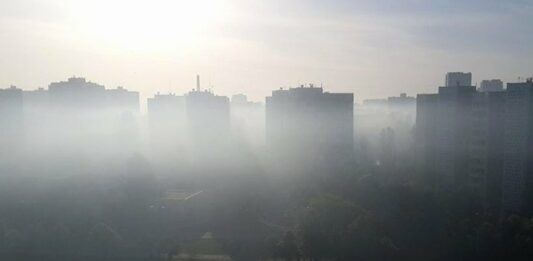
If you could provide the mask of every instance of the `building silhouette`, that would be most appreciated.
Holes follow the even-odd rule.
[[[467,178],[470,189],[482,197],[487,208],[496,213],[501,210],[501,192],[502,176],[504,157],[503,152],[505,125],[504,123],[505,113],[504,107],[506,103],[506,94],[503,92],[476,92],[473,97],[472,104],[471,127],[469,141],[469,151],[468,158],[469,170]]]
[[[198,75],[197,80],[197,87],[185,95],[188,139],[191,143],[192,158],[195,162],[208,162],[213,163],[204,165],[206,167],[210,167],[217,166],[221,167],[225,164],[231,164],[230,159],[232,154],[229,150],[232,139],[230,128],[230,103],[228,97],[216,95],[212,92],[208,90],[201,90],[200,85],[200,79]]]
[[[459,72],[448,72],[445,77],[445,87],[462,86],[472,86],[472,73],[468,72],[469,73]]]
[[[23,103],[24,124],[26,128],[27,150],[29,155],[34,155],[39,158],[55,157],[62,154],[69,155],[75,154],[80,155],[93,153],[103,158],[107,155],[125,155],[136,149],[139,138],[138,125],[138,117],[140,112],[139,93],[131,91],[121,87],[114,89],[107,89],[102,85],[88,81],[84,78],[78,77],[72,77],[64,81],[50,83],[48,89],[40,88],[36,90],[29,90],[21,91]],[[56,150],[54,154],[48,153],[52,149]]]
[[[280,162],[288,161],[296,165],[300,162],[306,167],[312,167],[316,165],[334,167],[349,163],[353,158],[353,93],[332,93],[324,92],[322,87],[318,88],[312,85],[305,87],[303,85],[297,88],[282,89],[273,91],[271,96],[266,98],[266,138],[272,154],[280,158]]]
[[[416,163],[420,173],[422,173],[421,179],[427,184],[435,188],[437,182],[436,170],[435,167],[438,155],[437,154],[437,129],[439,126],[439,120],[437,116],[439,112],[439,94],[418,94],[416,99],[417,105],[416,114],[415,141]]]
[[[22,90],[12,85],[10,88],[0,89],[0,154],[4,157],[8,154],[12,154],[17,152],[25,139],[24,128],[23,99]]]
[[[520,83],[508,83],[506,91],[489,91],[477,92],[473,86],[454,86],[440,87],[438,94],[420,94],[417,98],[416,140],[415,141],[417,160],[426,181],[439,191],[461,190],[468,191],[481,198],[487,208],[496,213],[502,211],[520,212],[533,210],[533,195],[531,190],[533,157],[530,151],[533,135],[532,127],[533,89],[532,80]]]
[[[514,211],[529,211],[533,210],[533,141],[533,82],[531,78],[525,82],[519,83],[508,83],[506,92],[505,117],[504,154],[502,196],[504,209]]]
[[[471,125],[470,117],[471,113],[471,103],[475,90],[474,86],[461,85],[453,86],[439,87],[438,120],[436,146],[438,158],[435,164],[436,175],[439,179],[439,184],[446,190],[449,186],[466,185],[462,182],[466,179],[466,175],[468,168],[469,132]]]
[[[422,173],[426,175],[425,179],[436,189],[443,192],[458,189],[474,190],[480,195],[485,195],[484,191],[486,186],[485,177],[487,152],[486,148],[488,140],[487,133],[488,128],[487,115],[489,103],[486,96],[478,94],[474,86],[459,84],[466,84],[471,83],[471,73],[448,73],[446,77],[446,86],[438,88],[438,94],[422,94],[417,96],[417,104],[416,135],[415,144],[418,163]]]
[[[138,114],[140,110],[139,99],[139,93],[134,91],[130,91],[126,89],[120,86],[115,89],[106,89],[106,102],[108,109],[121,112],[122,113],[127,113]]]
[[[372,162],[381,167],[394,165],[396,161],[403,161],[409,156],[413,156],[413,127],[415,122],[416,110],[416,98],[408,95],[402,92],[399,96],[392,96],[385,99],[375,99],[363,100],[363,104],[357,104],[354,109],[355,121],[354,131],[355,145],[355,149],[358,154],[367,154],[363,157],[358,157],[361,161],[364,157],[366,162]],[[389,129],[395,134],[391,144],[394,149],[394,157],[390,157],[389,152],[384,152],[382,134],[379,130],[389,131]],[[386,162],[393,164],[384,164]]]
[[[241,141],[246,142],[247,146],[253,149],[258,149],[264,147],[265,143],[265,107],[262,103],[258,102],[249,101],[245,94],[236,94],[231,97],[230,107],[231,123],[232,132],[238,136]]]
[[[96,83],[90,82],[84,78],[72,77],[66,81],[54,82],[49,85],[49,92],[50,106],[62,112],[73,112],[86,111],[99,110],[105,107],[106,101],[105,87]]]
[[[158,157],[166,158],[171,162],[176,162],[177,158],[187,158],[193,162],[202,161],[206,162],[230,154],[224,151],[229,145],[230,138],[230,107],[229,98],[217,95],[210,91],[201,89],[199,76],[197,76],[197,87],[181,97],[174,94],[156,94],[153,98],[149,98],[147,102],[148,108],[148,119],[152,148],[156,149]]]
[[[471,73],[447,73],[444,87],[438,87],[438,94],[422,94],[417,96],[416,143],[417,157],[420,161],[419,165],[424,173],[430,177],[426,177],[437,190],[446,191],[461,186],[466,186],[469,166],[469,143],[471,127],[472,103],[476,90],[471,84]]]
[[[407,96],[407,94],[405,93],[401,93],[400,96],[396,97],[389,97],[387,100],[387,105],[389,109],[389,111],[394,112],[403,112],[409,114],[414,114],[414,113],[416,109],[416,98],[411,96]]]
[[[88,81],[84,78],[78,77],[71,77],[66,81],[54,82],[49,85],[48,96],[50,106],[59,110],[76,111],[101,111],[106,110],[108,113],[110,110],[117,111],[121,113],[127,112],[134,113],[139,113],[139,92],[130,91],[122,87],[118,87],[115,89],[107,89],[102,85]],[[40,89],[27,96],[31,97],[41,94],[44,90]]]
[[[202,143],[208,143],[218,141],[223,138],[229,138],[224,136],[229,134],[230,126],[230,103],[228,97],[216,95],[212,92],[208,90],[201,90],[200,85],[200,79],[197,75],[197,88],[185,95],[186,105],[187,119],[190,136],[197,142]]]
[[[148,98],[147,103],[147,112],[149,135],[150,150],[154,160],[159,161],[159,164],[163,164],[172,166],[177,163],[177,157],[183,157],[187,137],[186,126],[185,97],[176,95],[172,93],[166,94],[156,93],[153,98]]]
[[[182,125],[185,120],[185,96],[177,96],[171,93],[167,94],[156,93],[153,98],[147,98],[147,112],[150,128],[157,128],[164,125],[175,125],[177,126]]]
[[[501,80],[497,79],[493,79],[491,80],[485,80],[481,81],[479,89],[480,92],[499,92],[504,91],[503,84],[503,83]]]

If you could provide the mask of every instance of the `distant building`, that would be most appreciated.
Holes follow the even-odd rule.
[[[191,91],[185,95],[187,127],[189,140],[192,144],[192,158],[197,161],[203,162],[207,161],[212,162],[211,166],[222,166],[222,164],[231,164],[229,159],[232,154],[228,150],[230,146],[232,138],[230,130],[230,102],[228,97],[216,95],[210,91],[200,89],[200,80],[197,76],[197,88]],[[205,166],[209,167],[207,163]]]
[[[185,96],[177,96],[174,94],[162,94],[158,93],[152,98],[147,98],[147,111],[150,124],[159,124],[159,122],[176,122],[184,119],[185,113]]]
[[[49,85],[49,93],[50,105],[54,108],[61,110],[63,112],[72,112],[82,110],[84,111],[89,110],[99,110],[105,107],[106,103],[105,86],[90,82],[83,78],[70,77],[67,81],[54,82]]]
[[[210,91],[200,89],[200,79],[198,75],[196,88],[181,97],[174,94],[156,94],[153,98],[149,98],[147,102],[148,108],[148,119],[152,146],[156,151],[158,160],[164,159],[171,164],[176,164],[177,155],[181,155],[180,160],[184,158],[194,161],[210,161],[217,160],[228,155],[227,147],[231,139],[230,132],[230,103],[228,97],[216,95]]]
[[[435,168],[437,181],[437,185],[446,191],[454,186],[464,185],[463,181],[465,177],[468,167],[469,137],[471,108],[472,98],[475,92],[475,86],[449,86],[447,87],[439,87],[438,98],[439,96],[437,115],[435,115],[439,122],[437,122],[435,147],[438,157],[435,162]]]
[[[176,164],[176,155],[182,154],[183,147],[186,145],[187,135],[186,131],[187,121],[185,107],[185,97],[176,95],[171,93],[167,94],[162,94],[158,93],[152,98],[148,98],[147,103],[147,112],[150,143],[154,159],[160,161],[165,164]]]
[[[354,129],[355,147],[357,154],[367,154],[359,158],[367,158],[365,162],[374,162],[384,167],[383,163],[388,161],[407,160],[407,157],[413,156],[413,129],[416,113],[416,98],[409,96],[405,93],[402,93],[398,96],[393,96],[386,99],[376,99],[364,100],[362,104],[355,107],[355,124]],[[389,129],[394,133],[393,146],[396,152],[394,153],[395,157],[388,157],[387,153],[383,153],[382,137],[378,130],[386,130]]]
[[[115,89],[107,89],[102,85],[88,81],[84,78],[71,77],[66,81],[56,82],[49,84],[49,99],[50,105],[54,108],[69,110],[99,111],[104,110],[117,110],[121,112],[139,113],[139,93],[127,90],[122,87]]]
[[[439,87],[437,94],[422,94],[417,96],[417,111],[415,144],[418,163],[422,172],[426,175],[424,179],[436,189],[443,192],[464,188],[474,189],[478,194],[485,196],[485,177],[488,135],[486,131],[489,125],[488,118],[488,96],[477,94],[474,86],[462,85],[451,85],[449,86]],[[447,86],[453,77],[464,75],[455,73],[450,75],[447,75]],[[468,80],[457,80],[458,84],[470,82]],[[466,78],[471,78],[471,74],[467,74]]]
[[[40,111],[47,110],[50,104],[49,101],[49,92],[43,88],[39,88],[36,90],[27,90],[23,91],[24,108],[25,112],[34,111]]]
[[[258,102],[249,101],[246,95],[242,94],[236,94],[231,97],[230,110],[232,130],[233,133],[237,134],[238,138],[242,139],[254,148],[264,147],[265,143],[265,108],[262,103]]]
[[[502,197],[504,209],[512,211],[529,211],[533,210],[533,112],[533,81],[529,78],[527,82],[507,84],[507,101],[505,107],[505,121],[504,154]]]
[[[0,155],[17,151],[21,144],[24,138],[24,129],[23,122],[24,118],[23,111],[23,101],[22,90],[12,85],[10,88],[4,89],[0,89]]]
[[[479,89],[480,92],[500,92],[504,91],[503,84],[504,83],[500,80],[498,79],[494,79],[492,80],[485,80],[481,81]]]
[[[517,83],[509,83],[505,91],[476,92],[473,86],[459,86],[439,87],[439,94],[417,95],[416,153],[421,172],[426,174],[426,180],[440,191],[463,189],[473,192],[483,199],[486,207],[498,214],[500,210],[516,212],[533,211],[533,192],[530,188],[533,184],[533,153],[530,148],[533,148],[533,82],[530,78],[527,82]]]
[[[244,94],[236,94],[231,97],[231,103],[237,105],[243,105],[248,103],[249,102],[246,95]]]
[[[435,167],[438,155],[436,147],[437,141],[437,129],[439,126],[439,118],[437,118],[439,107],[439,94],[417,94],[417,100],[415,138],[415,148],[418,170],[422,174],[421,178],[425,183],[435,187],[437,182]]]
[[[408,112],[413,114],[416,109],[416,98],[414,97],[409,96],[408,97],[406,93],[401,93],[400,96],[396,97],[389,97],[387,100],[387,104],[389,108],[389,111],[403,111]]]
[[[121,87],[109,90],[102,85],[88,81],[84,78],[72,77],[65,81],[50,83],[48,89],[40,88],[36,90],[21,92],[24,103],[25,124],[27,131],[28,149],[32,151],[32,155],[39,154],[44,157],[50,156],[49,149],[56,148],[56,153],[94,153],[95,148],[100,148],[97,154],[103,158],[106,153],[126,155],[136,149],[138,138],[138,126],[137,117],[140,109],[138,92],[129,91]]]
[[[216,95],[210,91],[206,90],[202,91],[199,86],[199,82],[196,90],[192,90],[185,96],[187,117],[189,130],[192,138],[194,138],[198,141],[204,141],[208,142],[211,139],[216,139],[218,140],[228,138],[223,136],[229,134],[230,124],[230,103],[228,97]]]
[[[123,112],[135,113],[139,113],[140,108],[139,99],[139,93],[134,91],[130,91],[120,86],[115,89],[106,89],[106,101],[108,109],[117,110]]]
[[[468,156],[468,142],[470,126],[471,104],[473,95],[475,92],[475,86],[451,86],[439,87],[438,94],[424,95],[417,96],[416,143],[418,158],[423,160],[420,164],[430,177],[428,179],[441,190],[448,190],[461,183],[467,171],[468,165],[467,154]],[[447,75],[447,82],[451,76]]]
[[[416,111],[416,98],[409,96],[405,93],[401,93],[399,97],[389,97],[387,100],[388,112],[394,117],[396,121],[403,121],[411,127],[414,123]]]
[[[450,72],[446,74],[445,81],[445,87],[462,86],[472,86],[472,73],[456,72]]]
[[[469,136],[468,171],[465,180],[469,190],[478,194],[484,201],[486,207],[495,213],[499,213],[501,205],[501,192],[502,176],[504,156],[503,153],[504,149],[503,145],[505,128],[504,124],[505,110],[503,110],[506,100],[506,94],[503,92],[476,92],[473,97],[472,102],[471,120]]]
[[[302,86],[298,88],[282,89],[273,91],[271,96],[266,98],[266,132],[267,144],[271,149],[273,154],[298,165],[298,160],[311,166],[325,163],[332,167],[344,164],[353,159],[353,93],[332,93],[324,92],[322,88],[318,88],[311,85],[307,87]]]
[[[23,94],[22,90],[14,86],[9,87],[11,88],[0,89],[0,113],[2,113],[2,116],[7,117],[7,119],[14,118],[22,116],[23,102]]]

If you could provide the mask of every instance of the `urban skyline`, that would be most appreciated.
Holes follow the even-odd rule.
[[[115,261],[273,261],[436,260],[533,260],[533,13],[533,0],[109,0],[0,0],[0,260],[33,261]]]
[[[471,85],[477,88],[477,90],[482,92],[487,91],[503,91],[504,87],[507,83],[524,82],[528,80],[532,76],[527,76],[517,77],[515,81],[511,80],[507,82],[500,79],[491,78],[487,79],[480,79],[480,81],[474,81],[470,71],[470,77]],[[169,91],[167,92],[156,89],[154,93],[142,93],[135,90],[129,89],[129,91],[133,91],[140,94],[140,111],[146,114],[146,109],[147,105],[146,101],[154,97],[154,95],[180,95],[181,93]],[[334,86],[326,86],[322,83],[318,84],[304,82],[306,83],[300,83],[293,85],[285,85],[272,88],[274,89],[278,88],[283,89],[287,89],[304,86],[308,87],[312,86],[321,88],[324,87],[329,89],[332,91],[336,91]],[[393,93],[388,96],[375,97],[371,98],[362,98],[357,96],[357,93],[354,93],[354,104],[363,104],[367,101],[386,99],[398,94],[408,94],[404,91],[400,89],[398,93]],[[43,87],[31,88],[20,88],[19,86],[11,84],[9,88],[19,88],[26,92],[45,90]],[[213,93],[217,92],[217,88],[210,84],[208,87],[203,86],[201,87],[202,91]],[[196,82],[190,87],[183,87],[179,89],[184,91],[181,94],[186,95],[192,88],[197,90],[198,86]],[[240,91],[242,92],[231,93],[223,96],[229,97],[242,94],[246,95],[247,99],[250,98],[246,92]],[[440,80],[442,82],[433,86],[446,86],[447,76]],[[419,94],[431,93],[433,90],[428,88],[428,92],[412,93],[408,93],[415,96]],[[263,97],[253,101],[264,103],[268,94]],[[68,79],[81,79],[85,80],[86,78],[82,76],[72,76]],[[122,85],[118,85],[116,89],[125,89]],[[101,86],[109,90],[108,86],[102,85]],[[51,82],[48,86],[49,86],[55,82]],[[345,92],[349,94],[354,92]],[[200,74],[195,76],[200,77]],[[456,72],[459,74],[463,72]]]
[[[514,0],[505,2],[492,0],[444,1],[405,1],[401,4],[386,0],[374,1],[312,1],[293,0],[282,3],[263,1],[251,3],[240,0],[203,0],[189,3],[160,0],[153,2],[138,0],[127,2],[131,5],[126,12],[121,10],[125,0],[95,1],[68,0],[66,5],[49,1],[22,0],[14,2],[4,0],[0,5],[0,31],[4,35],[0,55],[5,58],[0,61],[0,86],[17,85],[24,89],[33,89],[43,84],[75,74],[112,86],[126,86],[141,93],[169,92],[184,93],[195,83],[191,75],[203,74],[206,88],[211,81],[218,93],[228,96],[234,93],[246,92],[252,100],[259,100],[268,95],[271,89],[281,85],[311,82],[334,88],[336,92],[353,92],[359,94],[356,100],[384,97],[402,92],[411,93],[432,92],[432,87],[442,82],[442,71],[473,71],[478,83],[484,79],[499,78],[506,82],[514,82],[520,77],[529,77],[533,58],[528,50],[532,35],[528,17],[533,7],[529,1]]]

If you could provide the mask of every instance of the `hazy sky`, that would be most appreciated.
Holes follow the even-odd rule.
[[[186,1],[174,0],[1,0],[0,5],[0,89],[13,84],[25,89],[45,87],[52,81],[59,81],[73,75],[82,76],[111,88],[120,85],[140,92],[145,97],[159,91],[181,94],[193,88],[196,74],[201,74],[204,86],[211,84],[215,93],[226,95],[245,92],[254,100],[261,100],[273,90],[283,86],[295,86],[301,83],[323,83],[327,90],[335,92],[354,92],[357,100],[389,96],[401,93],[434,92],[443,81],[445,71],[472,71],[476,82],[490,78],[500,78],[506,81],[533,75],[533,1],[505,0],[367,0],[202,0]]]

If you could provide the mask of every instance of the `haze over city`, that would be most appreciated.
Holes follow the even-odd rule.
[[[429,92],[442,81],[442,71],[473,71],[476,83],[487,78],[498,78],[507,82],[528,76],[528,68],[532,67],[533,55],[529,48],[532,36],[529,16],[533,9],[531,1],[515,0],[508,1],[486,0],[454,1],[388,1],[303,1],[299,0],[279,1],[208,0],[190,1],[141,1],[22,0],[0,2],[0,31],[2,38],[0,53],[0,86],[16,85],[24,89],[44,87],[50,82],[74,75],[86,77],[109,86],[125,86],[141,93],[145,98],[157,91],[183,93],[195,84],[192,75],[202,74],[207,88],[211,86],[217,93],[228,95],[244,92],[253,100],[260,101],[275,87],[297,85],[310,82],[330,87],[335,91],[356,93],[356,101],[393,95],[402,92],[413,94]]]
[[[85,260],[224,261],[481,260],[531,260],[533,256],[533,22],[533,1],[509,1],[379,0],[375,1],[233,0],[170,1],[122,0],[20,0],[0,2],[0,260]]]

